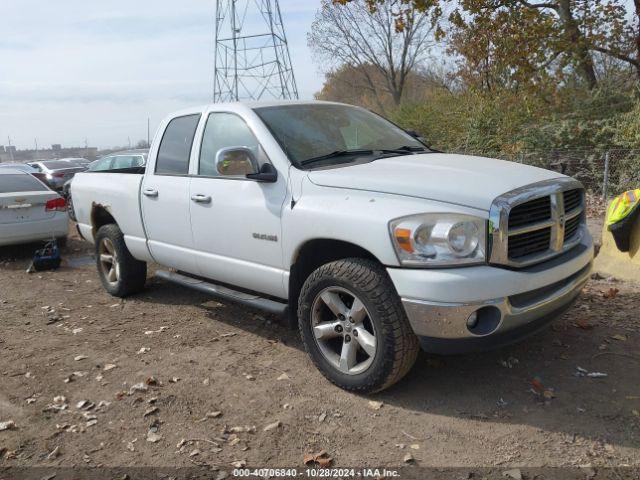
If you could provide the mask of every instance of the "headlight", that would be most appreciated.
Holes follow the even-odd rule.
[[[400,218],[391,222],[390,226],[392,241],[399,259],[403,265],[428,267],[433,266],[463,265],[484,263],[486,247],[486,220],[464,214],[423,214]]]

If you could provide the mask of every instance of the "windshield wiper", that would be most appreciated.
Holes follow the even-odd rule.
[[[404,154],[413,153],[424,152],[428,151],[427,148],[418,146],[403,146],[395,149],[387,149],[379,150],[383,153],[393,153]]]
[[[357,149],[350,150],[338,150],[328,154],[320,156],[310,158],[299,162],[302,166],[321,161],[331,159],[343,157],[355,156],[360,155],[372,155],[375,153],[373,150]]]

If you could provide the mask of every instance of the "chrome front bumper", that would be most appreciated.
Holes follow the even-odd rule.
[[[442,303],[404,298],[402,301],[412,328],[417,336],[456,341],[468,339],[485,339],[485,343],[490,343],[490,338],[506,338],[505,334],[514,333],[520,330],[524,332],[532,329],[537,321],[543,321],[567,308],[575,300],[590,277],[592,262],[567,278],[551,285],[527,292],[506,297],[470,303]],[[489,332],[480,334],[473,333],[467,326],[468,317],[486,307],[493,307],[492,311],[499,311],[500,315],[499,319]]]

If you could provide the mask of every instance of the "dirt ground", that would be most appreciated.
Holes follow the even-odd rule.
[[[517,345],[496,352],[452,357],[421,356],[410,374],[392,389],[372,397],[353,395],[331,385],[311,365],[296,334],[283,321],[230,303],[222,304],[200,294],[149,277],[146,292],[123,301],[108,296],[102,288],[88,246],[74,237],[64,251],[65,265],[56,272],[25,274],[33,247],[0,249],[0,422],[14,422],[0,434],[0,466],[212,466],[221,478],[235,466],[304,468],[303,455],[325,450],[336,467],[461,467],[465,473],[481,466],[504,470],[529,466],[590,466],[596,471],[600,467],[640,466],[640,286],[603,279],[590,281],[578,303],[549,329]]]

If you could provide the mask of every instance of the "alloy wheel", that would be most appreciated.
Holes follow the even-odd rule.
[[[335,286],[324,289],[315,298],[312,308],[312,328],[315,340],[322,354],[330,364],[344,374],[354,375],[362,373],[370,367],[375,357],[377,348],[376,332],[368,311],[363,303],[355,294],[344,288]]]
[[[99,255],[100,265],[102,273],[109,284],[116,285],[120,277],[120,271],[118,259],[113,243],[109,238],[103,238],[99,246]]]

